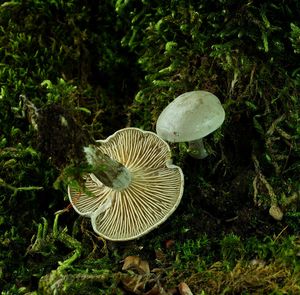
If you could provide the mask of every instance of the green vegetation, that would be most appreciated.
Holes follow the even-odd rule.
[[[137,255],[150,262],[151,276],[140,278],[140,292],[147,292],[157,280],[167,290],[185,281],[195,294],[300,294],[299,274],[300,260],[300,64],[300,4],[295,0],[285,2],[220,0],[216,1],[174,0],[167,4],[154,0],[61,1],[17,0],[0,3],[0,286],[1,294],[122,294],[125,287],[132,292],[137,282],[134,274],[122,271],[122,259],[129,255]],[[92,230],[88,220],[80,217],[68,206],[66,184],[79,178],[82,172],[82,145],[100,139],[127,125],[154,131],[156,119],[164,107],[178,95],[190,90],[207,90],[218,96],[226,111],[226,120],[222,127],[203,142],[211,155],[204,160],[196,161],[187,155],[185,144],[172,144],[174,162],[182,167],[185,175],[185,191],[182,202],[176,212],[161,226],[141,239],[128,243],[109,243],[97,236]]]

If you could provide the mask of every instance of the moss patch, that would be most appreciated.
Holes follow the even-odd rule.
[[[4,2],[0,6],[0,286],[3,294],[45,294],[54,291],[60,294],[115,294],[131,291],[137,282],[137,274],[122,271],[122,260],[129,255],[138,255],[150,263],[151,275],[140,277],[139,291],[146,293],[159,282],[165,290],[175,289],[184,280],[195,294],[299,293],[299,280],[300,152],[300,105],[299,42],[300,30],[298,1],[275,4],[267,1],[243,3],[231,1],[175,1],[165,4],[160,1],[107,1],[95,2],[71,0],[67,1],[47,1],[29,0]],[[89,220],[80,217],[68,207],[66,184],[70,175],[77,177],[82,159],[82,146],[91,141],[104,138],[122,127],[131,126],[154,131],[156,119],[164,107],[178,95],[190,90],[207,90],[218,96],[226,110],[226,120],[220,129],[203,141],[211,156],[198,162],[188,156],[186,143],[171,144],[174,162],[182,167],[185,175],[185,191],[181,204],[173,215],[161,226],[141,239],[127,243],[110,243],[93,234]],[[274,212],[280,213],[276,220]]]

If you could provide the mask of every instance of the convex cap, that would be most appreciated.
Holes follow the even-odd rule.
[[[190,142],[202,138],[211,133],[221,126],[225,117],[225,112],[218,98],[210,92],[204,91],[192,91],[183,94],[174,99],[162,112],[157,120],[156,131],[161,138],[170,142]]]
[[[106,139],[97,141],[99,149],[113,159],[121,163],[128,169],[131,174],[131,182],[127,187],[122,190],[116,190],[106,186],[92,174],[85,175],[85,186],[87,192],[78,192],[69,186],[68,191],[70,200],[74,208],[79,214],[90,217],[94,231],[108,240],[119,241],[131,240],[142,236],[155,228],[166,220],[175,210],[179,204],[183,193],[183,174],[180,167],[173,165],[171,159],[171,152],[168,144],[152,132],[141,130],[137,128],[126,128],[118,131]]]

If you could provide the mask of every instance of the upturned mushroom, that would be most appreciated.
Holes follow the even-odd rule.
[[[189,142],[189,151],[190,155],[196,158],[201,159],[205,158],[208,154],[203,144],[203,138],[214,131],[221,126],[225,118],[225,112],[218,98],[210,92],[204,91],[192,91],[183,94],[174,99],[162,112],[157,120],[156,129],[157,134],[163,139],[170,142]]]
[[[69,199],[75,210],[81,215],[90,217],[94,231],[101,236],[111,241],[125,241],[141,237],[163,223],[175,210],[179,204],[183,193],[184,180],[181,168],[172,164],[170,148],[167,143],[154,133],[136,128],[126,128],[118,131],[104,140],[98,140],[95,146],[85,148],[88,162],[92,165],[98,167],[95,172],[84,175],[84,182],[85,190],[79,192],[70,186],[68,188]]]

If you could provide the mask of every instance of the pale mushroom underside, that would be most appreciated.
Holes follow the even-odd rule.
[[[160,139],[155,133],[141,130],[136,128],[126,128],[120,130],[105,140],[98,141],[100,150],[105,153],[113,159],[121,163],[129,170],[132,175],[132,181],[128,187],[121,192],[105,186],[92,174],[86,175],[85,187],[89,193],[80,193],[69,187],[69,195],[72,205],[79,214],[91,217],[93,229],[100,235],[110,240],[130,240],[141,236],[147,233],[165,221],[174,211],[180,202],[183,191],[183,174],[180,167],[171,164],[170,154],[170,149],[167,143]]]

